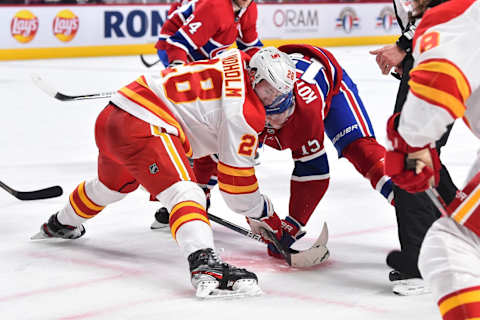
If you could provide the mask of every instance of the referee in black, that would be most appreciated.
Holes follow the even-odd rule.
[[[393,292],[402,295],[412,295],[426,293],[428,289],[424,288],[422,278],[417,265],[420,248],[425,235],[430,226],[441,216],[440,212],[434,207],[426,193],[420,193],[412,194],[394,185],[394,198],[398,232],[401,250],[394,250],[387,255],[386,262],[393,270],[389,273],[389,278],[393,285]],[[401,81],[400,82],[393,113],[401,112],[409,90],[409,72],[412,68],[414,61],[412,54],[412,41],[419,19],[412,18],[410,2],[403,0],[394,0],[393,3],[398,24],[403,32],[394,45],[389,45],[369,52],[376,56],[376,62],[384,75],[388,75],[393,68],[395,72],[391,74]],[[443,163],[440,173],[440,180],[437,190],[446,202],[450,203],[455,196],[457,189]],[[445,145],[451,130],[451,125],[445,134],[435,143],[439,155],[441,147]],[[432,7],[442,2],[441,0],[432,0],[427,6]]]

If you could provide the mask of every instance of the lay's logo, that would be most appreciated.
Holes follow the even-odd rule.
[[[79,19],[71,10],[65,9],[58,12],[53,21],[52,29],[55,36],[60,40],[64,42],[68,42],[72,40],[75,36],[79,28]]]
[[[37,32],[39,26],[39,22],[37,17],[31,12],[27,10],[21,10],[16,13],[11,22],[11,34],[18,42],[23,43],[27,43],[33,40]]]

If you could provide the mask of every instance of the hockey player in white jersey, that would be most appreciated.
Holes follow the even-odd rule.
[[[83,223],[99,214],[107,205],[120,200],[140,185],[168,208],[171,233],[189,262],[192,283],[198,297],[256,295],[261,293],[255,273],[222,262],[215,252],[212,232],[205,208],[205,194],[197,184],[187,157],[197,158],[216,153],[219,157],[219,181],[224,199],[231,209],[247,217],[253,232],[282,238],[281,223],[268,197],[260,193],[254,168],[259,133],[263,130],[267,110],[275,108],[291,95],[295,77],[295,66],[288,56],[272,47],[258,51],[252,58],[237,49],[232,49],[211,60],[200,61],[174,68],[165,69],[158,75],[143,76],[117,91],[107,106],[98,116],[95,127],[95,138],[99,150],[98,163],[98,178],[81,183],[71,194],[65,207],[50,217],[34,238],[53,238],[76,239],[86,234]],[[248,63],[255,60],[268,68],[268,75],[248,67]]]
[[[411,192],[423,191],[438,182],[440,161],[432,143],[440,138],[450,124],[461,117],[475,135],[480,138],[480,63],[480,48],[477,41],[480,37],[480,2],[473,0],[451,0],[426,10],[414,36],[413,52],[415,64],[411,72],[410,91],[401,115],[395,114],[388,122],[387,131],[390,147],[386,154],[386,172],[396,184]],[[419,257],[419,269],[436,298],[441,315],[445,320],[476,319],[480,318],[480,189],[479,158],[470,171],[470,181],[464,189],[449,206],[444,217],[436,221],[426,234]],[[414,172],[405,167],[405,158],[416,159],[417,166]],[[416,1],[417,13],[421,14],[428,5],[428,0]]]

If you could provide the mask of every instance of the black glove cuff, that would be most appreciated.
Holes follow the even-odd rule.
[[[396,44],[397,46],[408,54],[411,53],[412,47],[412,39],[408,39],[405,35],[402,34],[396,42]]]

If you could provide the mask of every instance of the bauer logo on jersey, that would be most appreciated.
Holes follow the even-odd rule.
[[[149,166],[149,170],[151,174],[155,174],[159,172],[159,169],[156,163],[154,163]]]
[[[360,21],[356,13],[353,9],[354,8],[347,7],[341,11],[337,19],[336,20],[336,27],[337,29],[341,29],[347,33],[349,33],[354,29],[360,28],[359,27],[359,23]]]
[[[67,42],[71,41],[75,36],[79,28],[79,19],[72,11],[65,9],[58,12],[53,21],[52,28],[53,33],[60,41]]]
[[[21,10],[16,13],[11,22],[11,34],[18,42],[23,43],[27,43],[33,40],[38,30],[39,26],[39,22],[37,17],[31,12],[27,10]]]
[[[396,18],[393,8],[389,7],[384,7],[381,11],[379,15],[376,19],[376,27],[378,28],[382,28],[386,31],[390,31],[392,28],[398,24]]]

